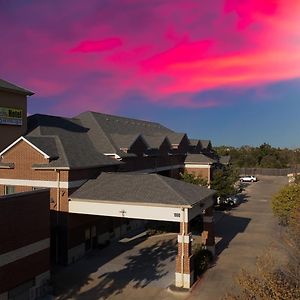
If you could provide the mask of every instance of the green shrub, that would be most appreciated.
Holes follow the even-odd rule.
[[[283,188],[273,197],[272,202],[272,207],[274,215],[278,217],[280,224],[285,226],[288,225],[293,214],[296,211],[297,207],[300,207],[300,185],[298,184],[291,184],[293,185],[288,185]]]
[[[203,247],[202,245],[197,245],[193,250],[194,257],[195,275],[196,276],[198,276],[204,273],[208,268],[213,259],[213,256],[211,252]]]

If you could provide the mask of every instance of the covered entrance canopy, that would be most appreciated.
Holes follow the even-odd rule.
[[[176,261],[176,276],[175,281],[177,286],[189,288],[193,282],[193,263],[192,265],[191,247],[184,247],[185,244],[190,244],[192,240],[189,230],[189,221],[198,215],[203,214],[204,228],[202,236],[205,245],[214,252],[214,240],[212,211],[214,191],[203,187],[190,184],[174,179],[154,174],[118,173],[102,173],[97,179],[89,180],[70,196],[69,208],[69,212],[74,213],[139,219],[180,222],[180,233],[178,236],[178,253]]]

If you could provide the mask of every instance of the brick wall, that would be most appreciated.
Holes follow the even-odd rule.
[[[195,174],[193,175],[198,176],[208,179],[209,173],[209,168],[190,168],[187,166],[186,165],[185,169],[188,173]]]
[[[48,238],[50,237],[50,231],[49,226],[50,222],[49,209],[49,189],[0,197],[0,255],[9,252],[17,250],[21,248]],[[40,274],[49,270],[49,248],[11,262],[0,267],[0,293],[10,289]]]
[[[43,157],[43,155],[33,148],[25,141],[21,141],[6,152],[3,156],[1,162],[6,163],[14,163],[14,169],[0,169],[0,178],[15,179],[22,179],[45,180],[56,180],[56,176],[55,172],[47,170],[36,170],[32,169],[32,164],[44,164],[49,161]]]
[[[0,107],[12,108],[21,109],[23,113],[22,126],[8,125],[0,125],[0,137],[1,135],[0,144],[0,152],[4,149],[15,140],[26,132],[27,128],[27,100],[26,96],[14,93],[4,91],[0,91]]]

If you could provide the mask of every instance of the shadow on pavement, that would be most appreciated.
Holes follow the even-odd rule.
[[[234,237],[240,233],[244,232],[251,220],[250,218],[239,217],[224,213],[221,224],[219,224],[219,227],[217,222],[215,230],[216,232],[216,236],[221,237],[221,240],[217,243],[216,248],[216,255],[220,255],[224,249],[228,248],[228,247],[230,243],[234,238]]]
[[[138,254],[127,256],[123,268],[117,271],[107,272],[101,274],[95,279],[90,278],[90,274],[96,272],[102,265],[118,255],[132,248],[143,240],[135,240],[127,245],[118,245],[118,253],[100,253],[103,251],[99,251],[98,256],[105,256],[104,261],[98,259],[88,268],[84,269],[85,274],[81,274],[81,280],[77,282],[72,282],[70,289],[61,290],[59,294],[62,296],[56,298],[61,300],[72,299],[107,299],[110,295],[119,294],[129,285],[134,288],[142,288],[154,281],[158,280],[167,274],[166,265],[170,260],[174,261],[177,253],[176,240],[172,239],[154,242],[151,246],[139,249]],[[81,288],[87,284],[91,284],[92,280],[98,283],[86,291],[78,294]],[[114,247],[110,246],[110,251],[114,251]]]

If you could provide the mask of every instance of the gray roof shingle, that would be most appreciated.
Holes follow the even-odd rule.
[[[144,139],[151,150],[152,149],[159,149],[162,144],[166,139],[169,144],[171,144],[170,143],[167,137],[158,135],[159,136],[152,136],[146,135],[148,136],[143,135]]]
[[[200,163],[211,164],[216,162],[215,160],[203,154],[189,154],[186,156],[185,163]]]
[[[70,196],[71,200],[80,200],[105,201],[148,204],[159,205],[164,205],[186,207],[190,207],[202,201],[215,194],[215,191],[208,189],[204,187],[191,184],[178,180],[155,174],[102,173],[97,179],[93,179],[88,181],[84,184]]]
[[[84,126],[91,128],[88,134],[91,135],[97,136],[97,138],[92,138],[97,149],[103,153],[115,153],[120,149],[116,144],[115,138],[118,134],[119,137],[124,136],[131,136],[142,135],[146,141],[148,137],[150,149],[152,147],[159,148],[158,142],[163,142],[166,136],[172,144],[179,144],[186,134],[182,133],[176,133],[169,129],[158,123],[116,116],[93,112],[84,112],[77,116],[81,121]]]
[[[120,164],[120,162],[104,155],[96,150],[87,133],[88,129],[82,126],[79,120],[45,115],[33,115],[28,118],[28,132],[25,138],[27,139],[52,158],[49,164],[45,165],[36,165],[36,167],[55,167],[78,168],[83,168],[103,166],[114,165]]]
[[[129,149],[132,145],[140,136],[139,134],[111,134],[111,137],[114,143],[118,148],[119,149],[124,148]]]
[[[34,93],[28,90],[13,84],[4,80],[0,79],[0,90],[3,90],[16,93],[30,96],[34,94]]]
[[[189,143],[191,146],[195,146],[196,147],[200,141],[199,139],[189,139]]]
[[[202,148],[205,149],[208,147],[211,142],[210,140],[200,140]]]

